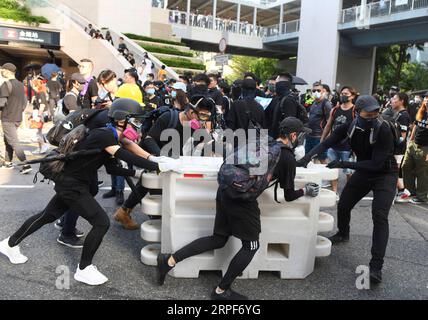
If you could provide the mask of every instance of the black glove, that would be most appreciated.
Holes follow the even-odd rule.
[[[330,162],[327,166],[327,168],[332,169],[340,168],[344,168],[344,163],[341,161],[333,160],[335,161]]]
[[[304,158],[301,158],[303,159],[297,161],[296,164],[297,167],[300,167],[307,168],[308,164],[310,161],[309,159],[309,161]]]

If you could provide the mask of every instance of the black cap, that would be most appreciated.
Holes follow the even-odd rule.
[[[86,82],[85,78],[79,73],[73,73],[70,80],[75,81],[81,84],[85,84]]]
[[[6,63],[1,66],[1,69],[7,70],[13,73],[15,73],[17,69],[17,68],[14,64],[10,63]]]
[[[355,106],[357,111],[360,112],[363,110],[367,112],[372,112],[378,110],[380,110],[380,106],[378,101],[373,97],[368,95],[364,95],[366,96],[360,96],[357,100]]]
[[[304,126],[303,122],[300,120],[294,117],[287,117],[281,122],[280,126],[280,130],[281,134],[289,134],[294,132],[297,133],[303,132],[308,133],[308,134],[312,132],[312,130]]]
[[[257,86],[256,81],[252,79],[244,79],[242,83],[242,89],[253,90],[255,90]]]

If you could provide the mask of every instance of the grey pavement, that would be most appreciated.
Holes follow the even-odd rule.
[[[234,285],[235,290],[248,294],[252,299],[291,300],[298,299],[371,299],[428,299],[428,206],[417,206],[408,204],[395,205],[390,214],[390,239],[385,260],[384,281],[381,285],[371,290],[358,290],[355,285],[357,266],[369,264],[372,226],[370,209],[372,203],[367,200],[359,203],[353,212],[351,226],[351,241],[346,244],[333,247],[331,257],[317,259],[314,272],[305,280],[281,280],[278,274],[269,272],[261,273],[258,280],[237,280]],[[113,221],[111,227],[94,259],[94,263],[110,279],[104,286],[92,287],[76,282],[71,276],[70,289],[58,290],[55,285],[58,275],[56,271],[58,266],[64,265],[69,267],[72,275],[78,263],[81,250],[64,247],[55,242],[59,232],[51,225],[46,226],[25,240],[21,246],[22,252],[28,256],[29,260],[26,264],[17,266],[10,264],[5,256],[0,256],[0,299],[44,299],[48,300],[105,299],[181,299],[185,300],[208,299],[211,290],[220,280],[220,272],[203,272],[198,279],[175,279],[169,276],[164,287],[158,287],[155,282],[155,268],[143,265],[140,261],[140,250],[147,244],[141,239],[139,231],[126,231]],[[33,185],[33,174],[20,176],[17,167],[13,170],[0,170],[0,240],[10,236],[25,220],[43,209],[53,194],[53,186],[40,183]],[[102,190],[97,198],[111,218],[116,208],[114,201],[101,199]],[[146,219],[137,206],[134,215],[139,224]],[[87,232],[91,228],[85,220],[79,219],[79,228]],[[100,177],[106,187],[110,186],[110,178],[103,172]],[[325,209],[336,217],[336,209]],[[25,189],[15,189],[20,185]],[[1,144],[0,150],[4,150]]]

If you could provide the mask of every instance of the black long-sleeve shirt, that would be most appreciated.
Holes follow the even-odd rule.
[[[357,127],[350,141],[351,147],[357,158],[357,162],[345,162],[343,163],[346,168],[373,173],[383,173],[398,172],[398,167],[396,161],[393,155],[394,151],[394,138],[392,132],[387,123],[383,122],[379,130],[376,142],[372,146],[370,143],[370,137],[371,131],[367,130],[363,131]],[[312,158],[348,138],[348,131],[351,124],[346,124],[337,128],[324,142],[320,144],[304,157],[304,161],[309,162]]]

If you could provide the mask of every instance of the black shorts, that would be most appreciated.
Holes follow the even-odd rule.
[[[246,202],[234,200],[227,198],[224,193],[219,190],[217,194],[216,203],[216,213],[214,230],[214,234],[228,237],[232,235],[241,240],[250,241],[258,241],[261,232],[260,211],[257,201]]]

